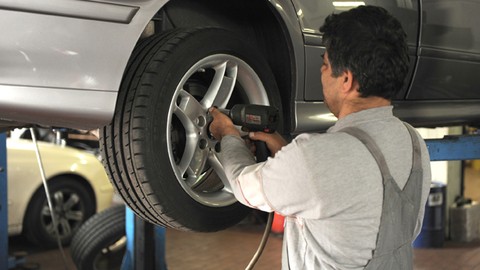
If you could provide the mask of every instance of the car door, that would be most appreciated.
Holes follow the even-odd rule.
[[[421,16],[422,24],[419,52],[419,61],[413,85],[407,97],[410,100],[455,100],[480,99],[480,75],[480,27],[480,0],[421,0]]]
[[[373,0],[351,1],[329,1],[307,0],[294,1],[294,3],[300,22],[305,41],[306,68],[305,79],[305,87],[304,97],[297,96],[297,100],[316,101],[323,100],[322,89],[320,79],[320,69],[322,62],[321,56],[325,48],[322,45],[322,37],[319,28],[329,14],[342,12],[360,5],[371,5],[384,7],[386,9],[400,21],[407,34],[408,40],[410,60],[410,69],[406,79],[407,82],[402,90],[396,97],[396,99],[403,99],[405,96],[409,87],[416,61],[417,48],[418,44],[419,20],[419,7],[418,0]]]

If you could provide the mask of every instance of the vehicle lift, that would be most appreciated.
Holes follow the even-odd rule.
[[[151,224],[136,216],[130,208],[126,207],[126,235],[127,239],[126,250],[122,264],[121,270],[130,270],[134,269],[151,270],[167,270],[167,267],[165,257],[165,228]]]
[[[165,253],[165,229],[161,227],[151,224],[134,215],[132,211],[127,206],[126,215],[126,224],[127,248],[121,270],[139,269],[150,270],[166,270]],[[480,134],[470,135],[446,136],[441,139],[427,139],[426,142],[430,156],[431,161],[473,160],[480,159]],[[8,219],[7,211],[8,209],[7,192],[6,140],[6,136],[3,132],[0,136],[0,270],[7,269],[11,269],[25,263],[25,258],[21,257],[9,257],[8,250]],[[463,192],[463,180],[462,182],[461,192]]]
[[[27,255],[22,253],[22,256],[9,256],[8,251],[8,211],[7,188],[7,171],[6,148],[6,133],[0,133],[0,270],[13,268],[26,262],[24,255]]]

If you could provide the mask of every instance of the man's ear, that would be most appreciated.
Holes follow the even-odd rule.
[[[342,88],[343,86],[343,91],[348,91],[352,88],[353,84],[353,75],[351,71],[349,70],[345,70],[342,75],[343,79]]]
[[[342,73],[343,81],[342,85],[343,91],[343,92],[347,93],[349,92],[358,90],[358,83],[354,78],[353,73],[349,70],[347,70]]]

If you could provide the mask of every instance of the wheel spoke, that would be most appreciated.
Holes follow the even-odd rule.
[[[183,175],[188,172],[187,171],[191,162],[194,160],[195,152],[196,154],[195,147],[193,146],[187,146],[179,163],[177,168],[178,168],[180,175],[184,176]],[[190,140],[187,138],[187,144],[192,144],[188,142]]]
[[[193,152],[194,152],[192,158],[188,164],[186,164],[187,160],[185,162],[185,165],[187,165],[186,171],[189,177],[194,177],[195,179],[199,177],[203,171],[204,168],[207,161],[208,154],[207,150],[196,147]],[[183,159],[182,157],[182,161],[183,163]]]
[[[218,154],[213,151],[211,151],[209,156],[208,158],[210,166],[214,169],[220,179],[224,185],[224,190],[228,192],[232,193],[230,182],[229,182],[224,170],[223,166],[220,162],[218,156]]]
[[[177,105],[174,109],[174,113],[178,118],[182,124],[185,130],[185,136],[186,140],[185,145],[185,149],[177,167],[179,175],[183,176],[186,173],[191,176],[196,176],[200,174],[206,162],[207,157],[206,140],[201,138],[201,132],[206,124],[205,114],[206,108],[201,105],[194,97],[187,92],[182,90],[177,100]]]
[[[65,213],[65,217],[67,220],[76,221],[82,221],[84,217],[84,215],[82,211],[69,211]]]
[[[64,211],[67,211],[73,208],[80,200],[79,196],[76,194],[72,194],[68,200],[64,203],[63,208]]]
[[[62,191],[59,191],[54,193],[54,199],[56,204],[54,205],[58,206],[62,206],[64,202],[64,195]]]
[[[207,109],[213,106],[216,106],[220,108],[225,108],[232,94],[235,84],[238,71],[238,66],[231,61],[225,61],[213,67],[215,74],[208,90],[201,102]]]
[[[61,230],[59,230],[59,234],[62,235],[70,235],[72,231],[72,229],[67,219],[63,218],[59,220],[59,225],[61,228]]]
[[[196,126],[200,120],[198,119],[206,113],[207,108],[202,106],[191,94],[184,90],[181,90],[177,99],[177,105],[174,110],[174,114],[178,116],[185,128],[192,132],[196,130]]]
[[[55,231],[54,226],[52,221],[50,224],[49,222],[49,224],[45,226],[45,229],[47,233],[53,235],[55,234]]]
[[[51,213],[49,208],[47,205],[43,207],[41,211],[41,215],[44,216],[50,217],[51,215]]]

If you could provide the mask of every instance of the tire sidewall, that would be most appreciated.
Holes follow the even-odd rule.
[[[219,54],[231,55],[244,61],[254,70],[261,80],[268,95],[270,104],[275,106],[281,110],[281,105],[275,80],[264,58],[247,42],[236,35],[222,29],[206,28],[195,32],[192,36],[177,45],[175,49],[168,57],[164,57],[162,61],[151,61],[146,69],[158,71],[158,77],[146,72],[141,76],[139,86],[153,87],[156,91],[151,91],[151,97],[146,108],[150,110],[146,122],[145,142],[142,146],[141,152],[146,154],[139,160],[134,161],[136,167],[148,168],[138,174],[144,173],[149,184],[145,189],[153,191],[156,195],[162,212],[167,213],[183,213],[174,217],[179,223],[188,223],[190,228],[197,231],[204,231],[206,227],[216,226],[218,218],[225,220],[226,227],[238,222],[239,216],[245,216],[250,210],[238,202],[226,207],[209,207],[196,201],[187,194],[177,179],[171,165],[166,137],[169,124],[169,110],[178,85],[189,69],[198,62],[208,56]],[[213,230],[225,229],[221,226]],[[164,53],[159,50],[158,54]],[[141,108],[143,114],[145,109]],[[166,181],[160,179],[171,179]],[[135,116],[135,112],[131,115]]]
[[[82,225],[74,236],[70,248],[72,258],[79,270],[90,270],[95,269],[95,260],[102,250],[108,247],[126,235],[125,226],[125,206],[121,205],[116,205],[92,216]],[[116,254],[113,256],[121,255],[123,258],[123,254]]]

